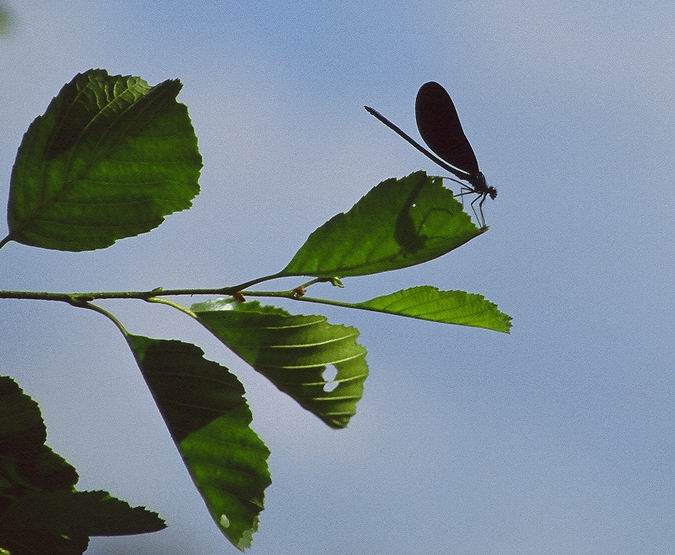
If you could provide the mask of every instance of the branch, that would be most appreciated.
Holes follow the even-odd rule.
[[[47,292],[25,291],[0,291],[0,298],[13,299],[25,299],[66,302],[73,304],[79,304],[102,299],[136,299],[147,300],[154,297],[167,296],[202,295],[232,295],[239,292],[248,287],[280,277],[282,275],[277,273],[251,280],[238,285],[219,288],[191,288],[171,289],[157,288],[145,291],[110,291],[88,292]]]

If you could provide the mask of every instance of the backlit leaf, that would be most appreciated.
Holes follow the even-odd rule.
[[[159,225],[167,214],[188,208],[199,189],[197,182],[201,165],[196,138],[185,106],[175,101],[182,84],[171,79],[152,87],[140,78],[131,76],[110,76],[103,70],[90,70],[76,76],[52,101],[44,114],[35,119],[24,136],[12,172],[8,211],[9,239],[38,247],[71,251],[91,250],[111,246],[116,240],[146,232]]]
[[[376,186],[347,212],[339,214],[312,233],[280,275],[306,275],[322,277],[339,277],[363,275],[398,269],[422,263],[440,256],[460,246],[482,233],[472,222],[450,190],[445,188],[440,177],[427,176],[425,172],[417,172],[400,179],[389,179]]]
[[[329,324],[323,315],[292,315],[279,308],[262,305],[255,301],[239,303],[229,299],[221,299],[191,306],[198,320],[228,347],[280,389],[333,428],[344,428],[356,411],[356,404],[360,400],[368,370],[365,359],[366,349],[357,343],[358,330],[346,326]]]
[[[244,397],[243,385],[225,367],[203,358],[203,350],[189,343],[128,335],[127,339],[159,409],[194,482],[201,494],[212,517],[224,535],[237,547],[242,550],[249,547],[253,533],[257,530],[259,513],[263,510],[264,490],[271,482],[267,464],[269,450],[250,427],[252,416]]]
[[[482,295],[457,291],[442,291],[430,286],[419,286],[379,297],[352,305],[359,308],[441,323],[478,327],[508,333],[511,327],[511,317],[501,312],[495,304],[485,299]]]

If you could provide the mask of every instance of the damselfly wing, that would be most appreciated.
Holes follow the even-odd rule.
[[[496,188],[488,185],[484,176],[480,171],[475,154],[463,130],[454,105],[447,91],[437,82],[427,82],[419,89],[415,103],[416,119],[420,134],[425,142],[436,155],[432,154],[377,111],[367,106],[366,110],[398,134],[433,161],[465,183],[460,182],[461,188],[457,196],[472,194],[477,196],[470,204],[480,226],[486,226],[482,206],[488,196],[493,199],[497,196]],[[478,202],[478,213],[474,207]]]

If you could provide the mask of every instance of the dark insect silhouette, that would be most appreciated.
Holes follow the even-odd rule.
[[[470,204],[480,226],[484,228],[485,222],[482,207],[487,197],[495,199],[497,195],[496,188],[488,185],[482,172],[480,172],[474,152],[463,130],[454,105],[447,91],[437,82],[427,82],[418,90],[415,107],[417,126],[424,141],[437,156],[427,150],[394,124],[371,107],[365,106],[367,111],[398,134],[417,149],[441,167],[461,180],[450,178],[461,185],[460,193],[454,196],[473,194],[477,197]],[[478,201],[478,213],[474,207]]]

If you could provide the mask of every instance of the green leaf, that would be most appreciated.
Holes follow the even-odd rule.
[[[306,275],[319,277],[364,275],[398,269],[422,263],[440,256],[458,247],[482,233],[486,229],[478,229],[449,190],[444,187],[441,177],[427,176],[425,172],[416,172],[401,179],[389,179],[376,186],[348,212],[339,214],[312,233],[280,275],[287,276]]]
[[[344,428],[356,411],[356,404],[362,398],[363,387],[368,371],[365,359],[366,349],[357,343],[358,332],[355,328],[327,323],[326,318],[320,315],[292,315],[279,308],[262,305],[256,301],[239,303],[227,298],[198,304],[191,307],[200,322],[228,347],[281,390],[333,428]]]
[[[434,287],[428,286],[420,286],[399,291],[352,305],[352,307],[442,323],[478,327],[501,332],[509,333],[511,326],[511,317],[505,314],[498,309],[497,305],[485,299],[482,295],[469,293],[461,291],[441,291]]]
[[[203,358],[203,351],[196,346],[186,343],[129,335],[127,339],[151,392],[193,480],[200,492],[212,517],[223,533],[240,550],[249,547],[253,533],[257,530],[259,513],[263,510],[264,490],[271,482],[267,464],[269,450],[250,427],[252,416],[244,397],[243,385],[225,367]]]
[[[164,528],[164,523],[156,514],[140,507],[132,508],[125,502],[115,499],[105,492],[78,492],[73,489],[78,477],[74,468],[44,444],[46,432],[37,403],[22,392],[16,383],[8,377],[0,377],[0,494],[0,554],[4,548],[15,555],[36,553],[79,554],[85,551],[90,535],[114,535],[152,532]]]
[[[116,240],[146,232],[158,226],[168,214],[188,208],[199,189],[197,182],[201,165],[196,138],[185,106],[175,101],[182,85],[176,80],[169,80],[152,87],[137,76],[109,76],[105,70],[90,70],[76,76],[51,102],[45,114],[36,118],[24,136],[12,172],[8,211],[9,239],[29,245],[52,249],[72,251],[94,250],[112,245]]]

